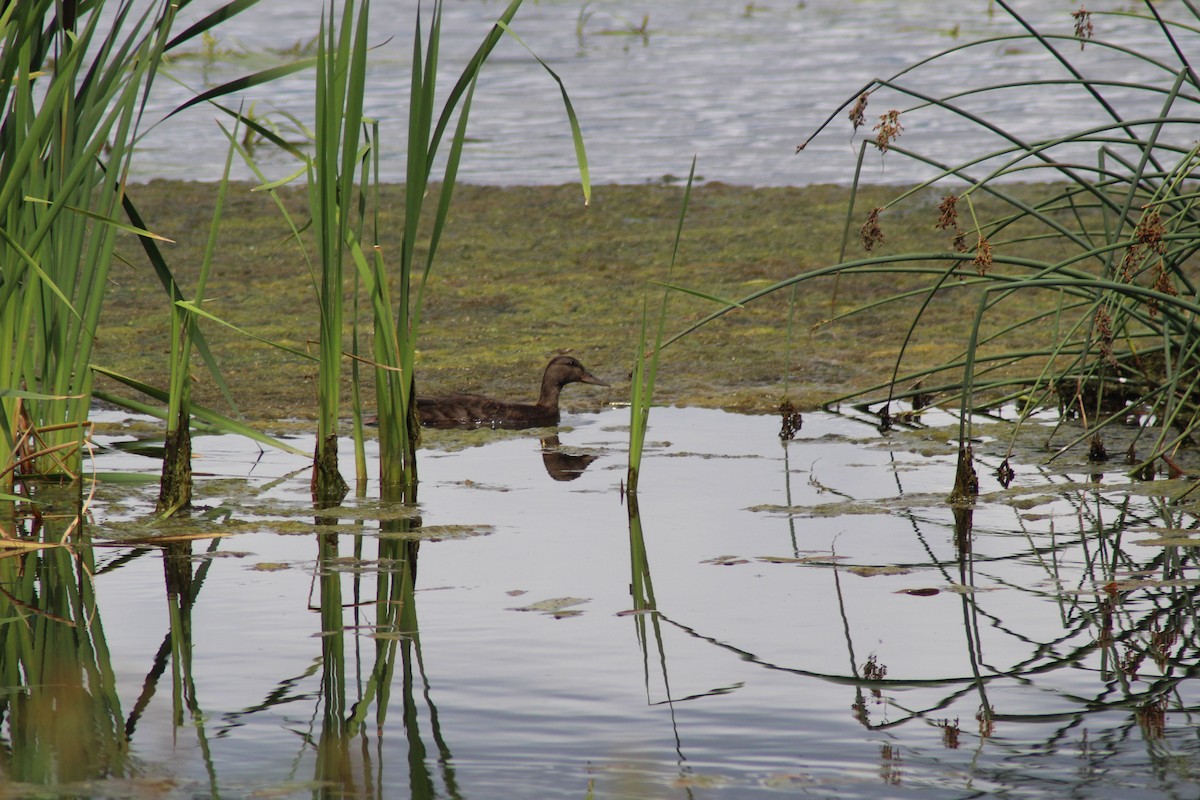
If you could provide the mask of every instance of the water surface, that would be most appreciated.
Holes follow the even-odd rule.
[[[1196,521],[1131,488],[1126,479],[1024,466],[1007,493],[991,474],[999,460],[984,453],[979,465],[984,494],[969,520],[944,503],[954,470],[953,448],[933,432],[883,436],[861,421],[813,413],[788,447],[779,443],[777,419],[697,409],[655,411],[637,518],[622,500],[626,411],[567,418],[557,447],[534,436],[478,433],[453,449],[422,453],[416,589],[409,630],[376,627],[375,581],[400,569],[376,558],[402,508],[380,501],[374,491],[313,517],[304,459],[259,450],[234,437],[201,437],[196,444],[200,491],[211,522],[199,515],[191,528],[234,535],[192,545],[195,596],[186,651],[193,680],[176,718],[169,679],[151,677],[173,630],[163,584],[163,548],[127,545],[97,551],[97,615],[131,741],[123,779],[161,782],[167,797],[351,795],[378,797],[975,797],[1161,797],[1196,785],[1195,566],[1186,532]],[[92,534],[116,539],[167,532],[138,522],[148,509],[126,491],[104,483],[92,504]],[[331,661],[320,606],[331,579],[341,590],[342,657]],[[402,643],[386,699],[367,691],[380,642]],[[547,454],[595,458],[569,481],[547,470]],[[97,456],[97,468],[128,470],[140,457],[111,452]],[[344,684],[328,682],[344,658]],[[345,726],[363,708],[365,724]]]
[[[641,183],[686,175],[693,155],[704,178],[746,185],[849,184],[860,141],[887,109],[913,109],[919,101],[884,91],[873,96],[865,127],[854,137],[844,109],[826,133],[797,155],[795,151],[825,119],[875,78],[887,78],[928,55],[973,41],[1023,33],[1018,24],[986,0],[947,4],[930,0],[818,0],[745,3],[722,0],[546,0],[524,3],[513,25],[520,38],[564,80],[584,130],[595,183]],[[559,87],[517,41],[504,39],[480,79],[460,181],[495,185],[556,184],[579,180]],[[178,58],[171,69],[194,93],[309,51],[324,3],[301,0],[289,4],[264,3],[223,26],[211,57]],[[408,77],[415,3],[382,0],[372,4],[373,34],[367,113],[380,120],[383,179],[402,182]],[[1093,98],[1080,88],[1061,85],[960,99],[959,104],[1029,141],[1112,121]],[[939,96],[986,84],[1069,77],[1067,71],[1027,39],[986,43],[904,77],[907,86]],[[220,175],[226,146],[213,121],[224,117],[212,109],[195,109],[150,133],[135,164],[135,177],[216,180]],[[950,115],[925,109],[905,113],[902,145],[950,161],[1000,149],[1005,143]],[[452,0],[445,5],[442,87],[447,90],[505,4],[478,0]],[[1168,88],[1175,75],[1128,55],[1093,43],[1083,50],[1070,41],[1060,43],[1060,51],[1090,80],[1148,81]],[[246,93],[255,113],[288,128],[284,113],[312,121],[312,73],[306,71]],[[1173,60],[1153,25],[1133,18],[1095,15],[1096,38],[1145,51],[1170,64]],[[1017,0],[1015,8],[1048,35],[1072,36],[1078,3],[1065,0]],[[884,159],[871,149],[865,177],[871,182],[902,183],[929,175],[929,170],[898,157]],[[1120,87],[1104,87],[1105,97],[1128,119],[1158,113],[1162,96],[1143,97]],[[163,79],[157,86],[151,120],[185,101],[192,93]],[[255,152],[273,178],[291,173],[297,166],[264,147]],[[218,0],[191,3],[180,17],[181,28],[204,15]],[[1177,30],[1184,52],[1200,46],[1192,34]],[[1121,10],[1127,3],[1088,4],[1093,12]],[[1175,1],[1159,4],[1166,17],[1179,7]],[[253,177],[240,166],[237,177]]]

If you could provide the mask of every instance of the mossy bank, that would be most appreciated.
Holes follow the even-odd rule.
[[[422,394],[469,391],[530,400],[549,355],[571,351],[613,388],[573,387],[564,394],[564,408],[583,411],[626,400],[647,282],[664,279],[684,190],[676,183],[640,186],[599,186],[585,209],[578,187],[459,187],[429,286],[420,328],[417,385]],[[915,306],[889,305],[829,326],[820,322],[896,290],[896,282],[843,279],[806,285],[797,298],[788,347],[790,291],[781,291],[731,314],[674,344],[665,352],[655,401],[757,411],[774,409],[785,394],[802,409],[887,378]],[[701,183],[693,191],[674,278],[677,283],[723,297],[737,298],[792,275],[838,260],[849,191],[841,187],[755,188]],[[234,185],[226,205],[205,307],[209,312],[263,339],[313,353],[318,326],[313,279],[300,249],[271,198],[247,185]],[[164,292],[131,235],[119,245],[126,262],[115,269],[95,352],[95,363],[157,385],[165,385],[170,322]],[[314,415],[316,364],[206,321],[203,328],[242,415],[252,420],[307,419]],[[152,231],[173,240],[163,251],[186,292],[201,260],[218,188],[215,184],[157,181],[128,190]],[[910,364],[935,364],[961,351],[975,304],[951,292],[933,305],[909,351]],[[948,236],[935,229],[938,197],[928,195],[887,216],[884,242],[875,252],[950,248]],[[378,218],[378,240],[385,258],[398,252],[402,217],[402,187],[383,187]],[[669,302],[668,334],[715,309],[711,303],[676,292]],[[868,210],[897,193],[895,189],[873,188],[859,195],[851,245],[858,249],[857,229]],[[197,401],[227,410],[211,378],[200,368],[194,390]],[[361,353],[371,353],[366,302],[359,305]],[[283,195],[298,220],[307,219],[300,190]]]

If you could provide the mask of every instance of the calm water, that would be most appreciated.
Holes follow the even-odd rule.
[[[982,496],[967,545],[956,544],[955,519],[943,499],[954,474],[951,449],[932,435],[884,437],[857,421],[815,413],[786,450],[777,439],[778,420],[694,409],[665,409],[654,414],[638,526],[621,503],[626,411],[569,418],[559,435],[562,452],[595,458],[574,480],[552,479],[538,438],[480,432],[462,449],[423,452],[419,564],[412,629],[403,632],[410,672],[397,665],[384,706],[364,693],[378,644],[398,634],[375,628],[374,581],[395,564],[376,562],[381,517],[396,509],[367,495],[313,522],[304,459],[259,450],[234,437],[203,437],[196,444],[200,491],[214,521],[190,527],[235,535],[193,545],[189,689],[173,692],[162,650],[171,640],[162,548],[126,546],[97,550],[95,618],[115,680],[119,719],[132,730],[129,762],[82,794],[109,797],[131,784],[156,786],[162,797],[330,796],[487,798],[834,797],[1194,797],[1200,749],[1196,734],[1196,574],[1192,548],[1154,543],[1166,531],[1196,524],[1149,497],[1130,495],[1123,478],[1025,467],[1007,495],[990,474],[999,459],[981,458]],[[138,494],[104,483],[93,505],[94,534],[119,538],[147,535]],[[331,697],[318,597],[332,575],[342,592],[346,683],[338,698]],[[326,712],[332,703],[347,718],[361,699],[368,723],[332,750]],[[157,469],[152,459],[109,451],[96,457],[100,470]],[[336,533],[336,552],[320,552],[315,532]],[[173,722],[173,696],[189,711]]]
[[[698,157],[698,174],[710,179],[755,186],[850,182],[858,147],[844,113],[800,155],[794,150],[831,114],[875,77],[887,78],[921,57],[977,39],[1019,33],[1017,25],[985,0],[949,3],[926,0],[779,0],[750,4],[725,0],[528,0],[515,19],[515,30],[564,80],[584,129],[595,183],[637,183],[686,174],[693,154]],[[461,180],[487,184],[557,184],[579,180],[558,86],[517,42],[505,39],[479,81]],[[200,91],[284,60],[278,52],[312,41],[324,3],[314,0],[263,4],[229,23],[216,44],[218,56],[177,59],[173,72],[191,91],[160,80],[152,120]],[[377,0],[372,11],[375,42],[366,112],[382,121],[382,173],[388,181],[403,181],[405,108],[415,2],[411,0]],[[1026,40],[985,44],[906,77],[907,86],[938,95],[989,83],[1065,77],[1066,73]],[[1084,91],[1057,86],[960,100],[961,105],[1029,140],[1108,121]],[[216,180],[226,151],[212,109],[197,109],[149,133],[134,176]],[[915,111],[905,115],[902,144],[934,157],[957,160],[1002,146],[947,114]],[[442,84],[447,89],[505,4],[494,0],[450,0],[445,7]],[[1173,76],[1111,50],[1065,42],[1061,50],[1090,79],[1146,80],[1168,87]],[[283,112],[311,121],[312,75],[304,72],[248,93],[255,112],[287,127]],[[1128,18],[1095,16],[1096,37],[1152,50],[1168,60],[1151,26]],[[1075,0],[1017,0],[1015,6],[1048,34],[1072,35]],[[873,182],[906,182],[927,174],[912,163],[871,152],[866,175]],[[1107,87],[1105,94],[1127,118],[1156,112],[1162,98],[1136,101],[1129,91]],[[909,109],[916,102],[883,91],[873,97],[864,134],[888,108]],[[290,174],[297,166],[261,147],[256,154],[272,178]],[[218,4],[216,0],[192,3],[181,16],[180,30]],[[1178,31],[1184,52],[1200,47],[1197,37]],[[1096,12],[1124,8],[1127,3],[1103,2],[1086,6]],[[1159,5],[1168,16],[1179,4],[1170,0]],[[631,34],[646,18],[646,35]],[[1195,131],[1174,137],[1189,144]],[[238,177],[253,177],[243,166]]]

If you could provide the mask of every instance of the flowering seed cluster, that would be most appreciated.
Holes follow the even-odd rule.
[[[1081,5],[1079,9],[1071,14],[1075,21],[1074,28],[1074,34],[1080,41],[1080,49],[1083,50],[1087,41],[1093,38],[1094,32],[1093,24],[1091,18],[1091,12]]]
[[[899,137],[903,131],[903,127],[899,121],[899,110],[892,109],[880,116],[880,120],[873,130],[877,132],[875,144],[882,152],[886,152],[889,148],[891,142]]]
[[[881,208],[875,208],[871,211],[861,229],[861,240],[865,250],[869,252],[878,244],[884,242],[884,235],[878,221],[879,215],[883,209]]]

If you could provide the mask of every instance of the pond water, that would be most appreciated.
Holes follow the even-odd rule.
[[[430,434],[416,509],[381,501],[374,489],[314,516],[305,459],[224,435],[195,440],[200,511],[183,527],[145,522],[155,490],[102,480],[90,505],[89,534],[112,543],[92,549],[94,578],[75,578],[96,597],[75,610],[82,675],[61,667],[55,685],[82,685],[105,711],[51,737],[35,716],[11,718],[3,770],[14,795],[38,779],[34,764],[71,763],[70,796],[567,798],[764,797],[1192,797],[1200,767],[1196,629],[1195,522],[1153,495],[1166,480],[1138,490],[1121,476],[1090,475],[1087,465],[1020,467],[1009,491],[1002,491],[981,430],[981,498],[972,513],[957,513],[944,501],[954,475],[954,449],[940,428],[882,435],[863,420],[811,413],[792,443],[780,443],[778,419],[685,408],[654,411],[637,516],[622,499],[628,411],[568,416],[558,432]],[[122,430],[123,415],[108,414],[97,470],[157,474],[157,461]],[[48,640],[67,625],[15,602],[8,582],[6,611],[36,622]],[[47,687],[8,682],[31,705]],[[64,551],[21,556],[25,574],[43,574],[33,561]]]
[[[528,0],[515,18],[514,31],[562,77],[580,119],[596,183],[640,183],[686,174],[694,154],[703,178],[745,185],[849,184],[859,148],[843,109],[827,132],[798,154],[795,148],[872,79],[889,77],[919,59],[966,42],[1022,32],[1018,24],[987,0],[948,3],[931,0],[777,0],[749,3],[720,0]],[[506,37],[480,78],[460,181],[496,185],[577,183],[574,152],[558,86],[519,43]],[[198,45],[172,63],[171,74],[185,85],[159,80],[148,119],[161,117],[197,93],[301,54],[318,30],[322,0],[261,4],[223,26],[209,56]],[[375,47],[371,54],[367,113],[381,121],[381,172],[385,181],[403,181],[405,114],[415,4],[408,0],[378,0],[371,5]],[[967,112],[986,112],[990,120],[1028,141],[1111,121],[1095,100],[1080,88],[1058,85],[960,99]],[[1023,82],[1067,77],[1066,71],[1028,41],[999,41],[964,50],[952,59],[907,75],[904,82],[922,92],[943,95],[988,83]],[[212,108],[196,108],[149,132],[134,165],[134,178],[220,179],[226,145]],[[949,161],[1000,149],[1002,141],[949,114],[922,110],[904,114],[903,146]],[[445,4],[442,87],[447,91],[505,4],[494,0],[451,0]],[[1090,80],[1146,81],[1169,89],[1174,74],[1119,51],[1094,44],[1083,50],[1068,40],[1060,50]],[[313,74],[304,71],[244,94],[256,113],[289,130],[286,113],[308,123],[312,120]],[[1127,9],[1128,2],[1088,3],[1097,37],[1173,62],[1161,36],[1149,22],[1099,13]],[[1072,36],[1077,0],[1015,0],[1014,7],[1047,34]],[[900,157],[882,159],[873,150],[867,157],[866,180],[878,183],[906,183],[928,175],[927,169]],[[1104,95],[1126,119],[1159,113],[1163,96],[1104,85]],[[883,91],[872,99],[862,137],[888,108],[909,109],[916,101]],[[291,174],[296,164],[262,146],[254,154],[271,178]],[[180,13],[179,31],[224,1],[197,0]],[[1175,31],[1183,52],[1195,52],[1200,42],[1195,32]],[[1167,130],[1163,135],[1189,146],[1195,132]],[[1158,4],[1168,18],[1180,7],[1178,0]],[[1065,151],[1060,157],[1096,161],[1090,153]],[[254,178],[240,165],[236,177]]]

